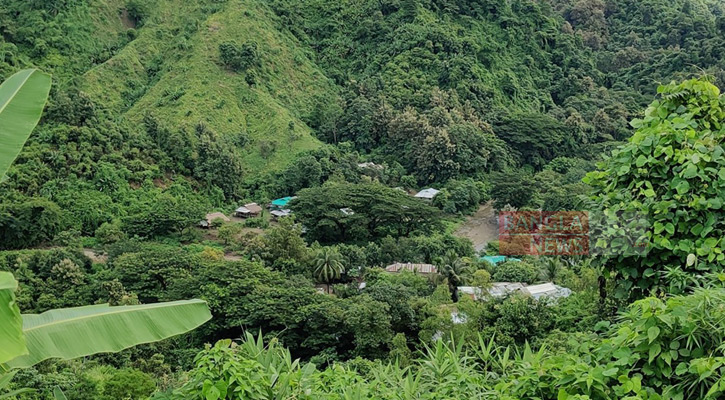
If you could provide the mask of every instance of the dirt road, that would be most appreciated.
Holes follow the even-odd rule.
[[[498,226],[492,201],[486,204],[481,206],[473,215],[468,217],[466,221],[455,231],[456,236],[468,238],[472,241],[476,251],[480,251],[485,248],[486,244],[490,241],[497,240],[498,236]]]

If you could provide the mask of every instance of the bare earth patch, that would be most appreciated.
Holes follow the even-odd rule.
[[[83,250],[83,254],[91,260],[92,262],[97,263],[106,263],[108,256],[104,254],[98,254],[92,249],[88,248],[84,248]]]
[[[467,238],[471,240],[477,252],[483,250],[488,242],[498,239],[498,225],[492,201],[482,206],[471,216],[467,217],[467,220],[453,233],[457,236]]]

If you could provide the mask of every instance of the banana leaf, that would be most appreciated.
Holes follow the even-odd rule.
[[[71,359],[106,352],[117,352],[136,345],[156,341],[187,332],[199,326],[210,319],[211,315],[206,302],[199,300],[185,300],[172,302],[145,305],[112,307],[106,304],[48,311],[38,315],[23,315],[23,328],[29,353],[6,363],[11,368],[22,368],[29,367],[49,358]]]
[[[22,327],[23,323],[19,309],[15,301],[15,291],[17,287],[17,283],[12,274],[8,272],[0,272],[0,364],[4,363],[17,357],[28,353],[22,331]]]
[[[55,399],[56,400],[68,400],[64,393],[60,388],[56,386],[53,390],[53,395]]]
[[[1,180],[17,156],[39,120],[47,99],[51,84],[51,76],[34,69],[26,69],[13,75],[0,85],[0,180]]]

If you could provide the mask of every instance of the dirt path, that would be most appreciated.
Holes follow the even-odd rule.
[[[473,242],[474,248],[478,251],[483,250],[489,241],[497,240],[498,234],[498,226],[492,201],[483,205],[458,228],[454,234],[460,237],[464,237],[469,239]]]
[[[91,259],[92,262],[97,263],[105,263],[107,260],[108,256],[106,255],[97,255],[95,251],[92,249],[88,248],[84,248],[83,250],[83,254],[90,259]]]

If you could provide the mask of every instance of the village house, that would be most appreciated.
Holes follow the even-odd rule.
[[[487,297],[494,298],[499,298],[507,296],[516,292],[532,297],[537,300],[543,298],[556,299],[570,296],[573,292],[569,289],[550,282],[528,286],[518,282],[494,282],[491,287],[485,291],[479,287],[461,286],[457,288],[461,296],[465,296],[475,300],[482,300]]]
[[[236,209],[234,214],[236,217],[243,218],[258,217],[262,212],[263,208],[256,203],[249,203]]]
[[[288,197],[279,198],[274,200],[270,203],[269,208],[272,210],[282,210],[287,209],[287,206],[289,202],[295,198],[297,197],[295,196],[286,196]]]
[[[385,270],[390,273],[398,273],[404,270],[415,272],[425,275],[430,275],[438,273],[437,267],[431,264],[415,263],[396,263],[386,266]]]
[[[358,168],[365,169],[373,169],[380,170],[384,168],[384,166],[382,165],[377,164],[373,162],[362,162],[364,163],[359,163],[357,164]]]
[[[570,296],[573,292],[569,289],[549,282],[541,284],[534,285],[530,285],[523,288],[522,292],[531,296],[538,300],[538,299],[543,298],[548,298],[553,299],[564,298]]]
[[[428,201],[432,201],[433,199],[440,191],[436,189],[432,188],[427,188],[418,192],[414,197],[422,199]]]
[[[219,219],[225,222],[231,222],[230,218],[224,214],[220,212],[210,213],[206,214],[205,219],[199,222],[199,227],[206,229],[210,228],[214,220]]]
[[[292,212],[290,209],[275,209],[271,211],[270,212],[271,217],[272,216],[275,221],[279,220],[281,218],[289,216]]]

